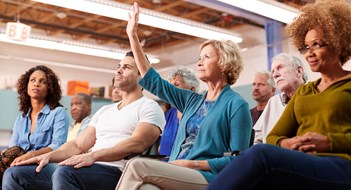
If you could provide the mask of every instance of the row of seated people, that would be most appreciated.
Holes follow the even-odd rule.
[[[346,106],[351,102],[351,72],[343,69],[343,66],[351,56],[350,46],[351,38],[350,27],[343,24],[344,20],[351,24],[351,4],[341,0],[334,1],[319,1],[314,4],[304,6],[301,10],[301,14],[286,28],[294,44],[307,61],[312,71],[321,73],[321,77],[315,81],[306,83],[307,77],[304,69],[299,60],[293,56],[279,55],[273,58],[271,70],[276,84],[282,93],[272,97],[254,127],[256,131],[256,145],[241,153],[217,175],[207,188],[209,190],[286,189],[351,189],[351,160],[349,143],[351,139],[350,133],[351,127],[350,107]]]
[[[30,154],[31,158],[17,162],[4,172],[3,189],[77,189],[117,189],[121,190],[146,189],[217,189],[351,189],[351,167],[349,149],[351,121],[349,115],[351,98],[349,94],[351,87],[351,72],[342,69],[342,65],[348,60],[351,54],[351,5],[339,0],[330,2],[321,1],[302,10],[301,14],[288,28],[294,43],[309,63],[312,71],[321,73],[321,78],[313,82],[309,82],[297,89],[273,128],[265,139],[268,144],[260,144],[249,147],[249,142],[252,125],[248,104],[242,97],[230,88],[238,78],[243,66],[239,47],[231,41],[210,40],[200,45],[200,55],[198,63],[198,78],[207,84],[208,92],[201,94],[176,87],[163,79],[150,65],[141,47],[137,34],[139,11],[137,3],[133,5],[126,30],[129,38],[132,50],[117,66],[115,82],[122,96],[122,102],[102,107],[93,117],[89,126],[76,138],[39,156]],[[160,135],[165,124],[165,117],[157,103],[141,95],[144,88],[172,105],[183,114],[170,155],[169,163],[143,158],[132,159],[127,163],[123,158],[128,155],[142,152],[152,145]],[[53,87],[48,75],[41,71],[29,73],[28,92],[33,111],[23,110],[23,117],[35,118],[40,104],[37,97],[51,93],[47,83]],[[281,75],[288,71],[294,73],[299,80],[304,80],[302,67],[294,67],[291,61],[271,68],[278,87],[289,80]],[[235,150],[239,152],[234,156],[223,157],[223,152]],[[270,130],[261,128],[263,135]],[[36,131],[30,131],[33,137]],[[334,19],[337,17],[349,19]],[[42,90],[46,93],[40,94]]]

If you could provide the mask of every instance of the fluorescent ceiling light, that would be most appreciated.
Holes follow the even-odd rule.
[[[12,40],[6,37],[5,34],[0,34],[0,42],[12,43],[13,44],[28,46],[47,49],[63,51],[68,52],[81,54],[107,58],[120,60],[124,58],[126,51],[118,50],[114,48],[110,47],[94,45],[93,44],[81,43],[73,41],[58,39],[41,36],[31,35],[25,42]],[[152,64],[159,63],[160,60],[149,55],[149,60]]]
[[[80,65],[76,65],[65,63],[58,62],[48,61],[41,60],[28,58],[22,57],[10,56],[6,56],[0,55],[0,59],[15,60],[22,61],[30,63],[39,64],[49,65],[54,66],[67,68],[83,70],[97,72],[110,73],[114,74],[116,71],[114,70],[104,69],[93,67],[84,66]]]
[[[24,57],[8,56],[6,56],[0,55],[0,59],[16,60],[31,63],[49,65],[73,69],[76,69],[89,71],[107,73],[111,73],[113,74],[117,72],[114,70],[97,68],[95,67],[91,67],[79,65],[74,65],[67,63],[63,63],[51,61],[46,61],[37,59],[33,59]]]
[[[141,24],[176,32],[206,39],[217,39],[219,40],[224,39],[231,40],[237,43],[243,42],[239,34],[220,28],[193,21],[162,13],[154,11],[148,9],[140,8],[139,24]],[[89,13],[103,16],[126,21],[128,20],[128,14],[131,10],[131,5],[116,2],[109,0],[31,0],[38,2],[52,5],[66,8]]]
[[[219,1],[239,8],[258,14],[281,22],[284,23],[288,24],[292,22],[294,18],[298,16],[299,12],[297,9],[291,7],[281,3],[271,0],[217,0]]]

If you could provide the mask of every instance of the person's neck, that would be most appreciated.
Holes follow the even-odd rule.
[[[130,91],[121,91],[122,96],[122,100],[121,100],[119,105],[118,106],[119,109],[121,109],[126,106],[141,98],[143,95],[142,91],[140,87],[137,88]]]
[[[321,83],[324,84],[329,85],[348,76],[351,72],[346,70],[344,70],[341,68],[336,68],[335,71],[326,73],[321,73]]]
[[[76,120],[75,119],[75,124],[81,123],[84,119],[90,115],[90,114],[86,115],[83,115],[82,118],[80,118]]]
[[[292,97],[294,93],[298,88],[304,84],[304,82],[301,78],[301,80],[297,80],[289,86],[282,90],[281,90],[284,94],[290,98]]]
[[[256,108],[259,112],[260,111],[264,110],[265,106],[267,105],[268,101],[264,102],[258,102]]]
[[[228,83],[223,81],[220,81],[216,83],[207,82],[208,88],[207,97],[206,95],[206,100],[216,100],[220,94],[223,88],[227,85],[228,85]]]
[[[46,103],[47,102],[34,99],[31,99],[32,114],[33,113],[39,113],[43,108],[46,104]]]

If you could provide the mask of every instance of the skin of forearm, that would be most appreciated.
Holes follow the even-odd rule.
[[[134,54],[134,58],[138,67],[140,73],[142,77],[144,76],[151,67],[146,58],[143,51],[138,38],[137,34],[134,33],[133,35],[129,36],[130,44],[131,44],[131,48]]]
[[[30,157],[33,157],[41,155],[52,151],[53,149],[49,147],[47,147],[34,151],[29,152],[26,154],[31,154],[32,156]]]
[[[105,162],[120,160],[124,159],[127,156],[133,154],[140,154],[148,147],[141,141],[140,141],[132,139],[128,139],[128,140],[123,141],[114,146],[110,148],[98,150],[91,153],[94,158],[95,161],[107,161]]]
[[[205,171],[209,171],[211,170],[209,165],[208,162],[209,161],[203,160],[201,161],[194,161],[193,168],[194,169],[202,170]]]
[[[60,162],[74,155],[80,154],[81,153],[85,151],[80,149],[79,149],[75,141],[71,141],[66,143],[56,150],[50,153],[50,162]]]

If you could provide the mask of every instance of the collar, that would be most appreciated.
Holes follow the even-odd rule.
[[[280,99],[282,103],[284,106],[287,105],[290,100],[290,96],[289,98],[285,93],[283,93],[280,95]]]
[[[50,108],[46,103],[45,105],[39,113],[45,114],[49,114],[50,110]],[[30,111],[31,113],[32,108],[30,108],[26,115],[26,117],[29,117]]]

